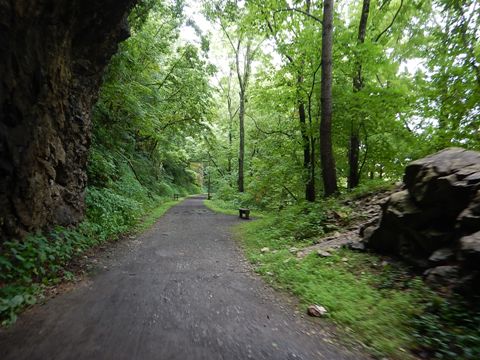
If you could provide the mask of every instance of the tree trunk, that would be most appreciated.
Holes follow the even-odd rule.
[[[243,75],[241,74],[240,65],[240,54],[241,40],[238,40],[236,51],[236,70],[240,89],[239,96],[239,150],[238,183],[238,192],[244,192],[244,170],[245,138],[244,123],[245,113],[246,91],[247,91],[250,73],[251,62],[253,58],[253,55],[251,51],[251,43],[249,40],[246,45],[246,51],[244,59],[244,64]]]
[[[240,103],[239,106],[239,147],[238,170],[238,192],[244,192],[244,163],[245,143],[244,126],[245,104],[245,93],[241,90],[239,94]]]
[[[232,129],[233,117],[232,106],[230,97],[229,95],[227,104],[228,104],[229,119],[228,138],[228,155],[227,163],[228,161],[227,168],[227,172],[231,178],[232,168],[232,150],[233,138]]]
[[[358,128],[356,124],[352,124],[352,127],[350,137],[349,149],[348,156],[349,168],[349,172],[347,181],[348,189],[352,189],[356,187],[360,183],[359,162],[359,155],[360,141]]]
[[[313,157],[311,155],[311,146],[310,137],[307,131],[306,116],[305,105],[301,98],[301,95],[298,91],[298,106],[300,126],[302,138],[303,153],[304,157],[303,162],[303,166],[305,170],[305,198],[307,201],[314,202],[315,200],[315,190],[314,179],[312,176]],[[302,76],[298,76],[298,87],[303,81]]]
[[[321,71],[322,75],[321,84],[321,112],[320,135],[320,154],[322,166],[322,175],[324,186],[324,191],[326,197],[334,194],[338,191],[335,163],[333,152],[331,127],[332,127],[332,57],[333,37],[333,12],[334,0],[324,0],[323,24],[322,35],[322,64]]]
[[[307,191],[308,191],[312,194],[311,196],[313,200],[311,201],[314,201],[316,196],[315,193],[315,140],[313,136],[310,136],[310,160],[311,158],[310,167],[310,179],[309,177],[310,182],[307,186]]]
[[[232,69],[230,69],[227,92],[227,105],[229,117],[228,132],[228,141],[227,168],[227,172],[229,176],[229,183],[233,188],[233,184],[231,183],[232,177],[231,179],[232,171],[232,160],[233,156],[232,152],[233,136],[233,122],[235,114],[234,113],[232,104],[231,91]]]
[[[230,125],[228,137],[229,142],[228,155],[227,172],[231,177],[232,169],[232,144],[233,140],[232,135],[232,130]]]
[[[348,188],[351,189],[355,188],[360,182],[359,162],[360,142],[360,125],[362,118],[358,121],[352,120],[348,157],[349,167],[348,184]],[[370,6],[370,0],[364,0],[363,3],[359,27],[357,42],[359,44],[363,44],[365,40],[367,26]],[[357,70],[355,75],[353,78],[353,91],[358,92],[362,90],[364,86],[362,71],[362,64],[361,60],[358,60],[357,65]],[[357,114],[359,118],[363,115]]]

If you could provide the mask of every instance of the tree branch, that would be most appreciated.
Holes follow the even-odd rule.
[[[313,15],[308,12],[301,9],[296,8],[292,8],[288,7],[290,8],[280,9],[274,10],[275,13],[279,12],[283,12],[287,11],[296,12],[304,15],[322,24],[323,24],[323,21],[319,18],[314,15]]]
[[[176,68],[180,63],[180,62],[186,54],[186,48],[185,51],[182,52],[181,56],[177,59],[168,72],[164,78],[161,82],[158,82],[146,84],[144,85],[147,86],[154,85],[159,87],[160,89],[164,85],[170,76]]]
[[[282,185],[285,190],[293,197],[295,201],[298,201],[298,198],[284,185]]]
[[[280,131],[268,131],[261,129],[258,125],[256,121],[252,116],[247,114],[247,115],[253,122],[257,130],[262,133],[266,135],[273,135],[278,134],[286,136],[289,138],[292,138],[292,135],[288,133]]]
[[[384,0],[384,1],[381,5],[379,9],[380,12],[385,6],[385,5],[389,4],[391,0]]]
[[[267,19],[266,18],[267,25],[274,39],[277,46],[278,47],[279,47],[279,43],[276,32],[274,31],[272,26],[269,20]],[[290,55],[283,52],[280,53],[285,56],[289,62],[293,65],[295,65],[294,62],[293,58]]]
[[[403,0],[401,0],[400,3],[400,5],[391,22],[375,39],[374,42],[378,42],[381,37],[382,36],[388,31],[390,30],[399,14],[402,8],[403,4]]]

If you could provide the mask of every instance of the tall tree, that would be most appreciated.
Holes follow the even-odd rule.
[[[303,73],[304,69],[304,62],[302,59],[297,77],[297,84],[298,88],[297,92],[299,117],[303,143],[304,162],[303,162],[306,173],[305,195],[305,199],[311,202],[315,201],[315,173],[314,142],[313,136],[309,133],[306,120],[305,102],[300,92],[301,89],[304,82],[304,77]],[[307,16],[310,15],[311,7],[311,1],[307,0],[305,12]]]
[[[296,77],[296,105],[298,114],[300,131],[302,140],[303,156],[303,163],[305,183],[305,199],[311,202],[315,201],[316,194],[315,191],[315,138],[311,127],[312,123],[311,102],[311,93],[315,86],[315,77],[318,67],[313,72],[311,90],[307,95],[307,100],[304,94],[305,80],[306,76],[310,81],[309,74],[306,74],[306,49],[302,47],[301,31],[305,32],[304,20],[320,20],[315,17],[311,18],[311,0],[306,0],[304,9],[296,8],[302,13],[298,14],[294,9],[288,9],[286,19],[279,25],[278,12],[284,9],[275,9],[273,12],[273,22],[267,16],[266,20],[270,34],[272,35],[276,43],[277,51],[288,60],[288,64],[293,70]],[[285,48],[285,39],[280,39],[278,34],[281,30],[295,34],[295,43],[299,45],[288,51]],[[291,20],[294,14],[300,16],[301,22]],[[262,13],[268,13],[265,9],[265,4],[261,1]]]
[[[231,177],[232,171],[232,161],[233,153],[232,155],[233,135],[233,125],[234,119],[238,110],[238,109],[234,111],[233,108],[231,92],[232,82],[232,67],[230,70],[228,80],[228,86],[226,95],[227,97],[228,120],[228,156],[227,163],[228,161],[227,172]]]
[[[352,119],[351,123],[349,147],[348,158],[349,167],[348,182],[348,188],[351,189],[357,186],[360,180],[359,162],[360,140],[360,128],[362,120],[356,121]],[[365,42],[366,32],[370,8],[370,0],[364,0],[361,13],[357,39],[357,43],[360,45]],[[356,69],[353,79],[353,91],[358,92],[362,90],[364,86],[362,71],[362,62],[361,58],[357,60]],[[363,116],[359,111],[357,118]]]
[[[226,125],[227,141],[226,150],[227,148],[227,165],[226,172],[229,177],[229,184],[231,184],[231,180],[233,172],[233,166],[232,161],[234,156],[233,153],[233,139],[234,123],[239,109],[236,103],[234,103],[233,95],[234,91],[232,82],[234,81],[234,71],[235,67],[233,63],[230,66],[228,77],[224,77],[219,83],[220,89],[221,87],[223,98],[224,96],[226,100],[227,112],[228,121]]]
[[[332,103],[332,59],[333,37],[333,28],[334,0],[324,0],[323,13],[322,44],[322,52],[321,57],[322,61],[321,70],[321,112],[320,135],[320,152],[322,171],[322,175],[324,186],[324,193],[326,197],[334,194],[338,191],[336,169],[332,141],[332,120],[333,116]]]
[[[246,94],[249,82],[251,68],[251,64],[253,57],[251,40],[248,38],[245,48],[245,54],[243,58],[243,72],[240,67],[241,47],[243,39],[239,38],[237,42],[237,46],[235,50],[236,66],[238,81],[240,89],[239,94],[239,109],[238,113],[239,121],[239,146],[238,169],[238,192],[244,192],[244,173],[245,151],[245,112]]]
[[[235,68],[237,76],[239,88],[239,108],[238,112],[239,128],[238,174],[237,183],[239,192],[244,192],[245,188],[244,172],[245,162],[245,108],[251,72],[251,65],[260,44],[254,45],[254,35],[246,32],[248,25],[243,24],[245,16],[245,9],[236,2],[228,0],[224,2],[220,1],[214,1],[211,3],[206,3],[207,12],[215,19],[219,21],[220,26],[234,54],[235,62]]]
[[[452,144],[464,146],[471,146],[478,143],[478,117],[480,106],[480,1],[474,0],[455,1],[451,0],[436,0],[434,9],[435,17],[443,20],[436,21],[431,29],[432,35],[425,50],[425,56],[428,60],[427,65],[431,73],[431,77],[429,93],[430,98],[425,111],[438,120],[438,124],[435,130],[434,146],[437,150]]]

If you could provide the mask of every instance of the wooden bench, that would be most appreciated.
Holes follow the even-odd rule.
[[[179,198],[179,194],[174,194],[173,197],[174,200],[178,200]]]
[[[239,208],[239,216],[240,218],[249,219],[250,209],[243,208]]]

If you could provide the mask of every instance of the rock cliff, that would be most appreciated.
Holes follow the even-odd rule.
[[[65,225],[76,223],[82,218],[84,210],[83,197],[86,181],[85,170],[90,139],[91,109],[96,99],[103,72],[118,43],[128,37],[129,33],[126,16],[136,0],[0,0],[0,242],[6,238],[21,237],[24,233],[56,224]]]

